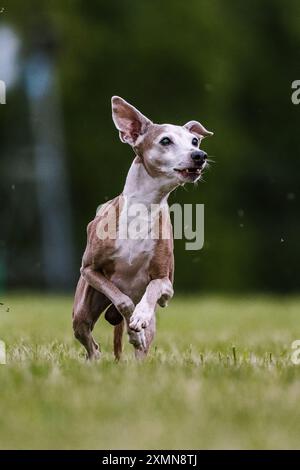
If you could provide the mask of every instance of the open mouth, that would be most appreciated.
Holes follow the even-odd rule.
[[[192,168],[176,169],[175,167],[175,171],[179,173],[184,179],[189,179],[194,180],[198,178],[201,174],[201,168]]]

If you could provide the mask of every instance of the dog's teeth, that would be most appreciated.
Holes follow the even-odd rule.
[[[201,173],[201,169],[197,168],[193,169],[186,168],[186,169],[181,170],[181,173],[186,175],[191,174],[199,174]]]

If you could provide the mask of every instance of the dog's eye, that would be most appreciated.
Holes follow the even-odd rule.
[[[167,138],[169,137],[165,137],[160,140],[160,144],[164,146],[170,145],[172,143],[171,139]]]
[[[192,141],[192,145],[194,146],[198,146],[199,142],[200,141],[196,138],[193,138]]]

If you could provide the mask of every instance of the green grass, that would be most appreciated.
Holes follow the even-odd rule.
[[[300,448],[300,366],[293,365],[290,358],[292,341],[300,338],[300,299],[263,297],[236,298],[220,297],[175,297],[168,309],[159,311],[157,338],[149,358],[143,363],[136,363],[130,346],[126,346],[123,361],[117,364],[113,360],[111,344],[112,330],[102,317],[96,326],[95,337],[100,340],[103,353],[101,363],[91,364],[85,363],[83,349],[72,337],[70,316],[72,299],[67,297],[54,297],[28,294],[3,297],[4,306],[0,306],[0,338],[7,343],[8,364],[0,366],[0,448],[44,448],[69,449],[86,448],[111,449],[240,448]]]

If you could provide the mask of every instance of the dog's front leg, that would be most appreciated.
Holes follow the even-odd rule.
[[[162,306],[166,306],[167,302],[173,295],[173,289],[172,284],[168,277],[164,277],[166,278],[152,280],[148,285],[144,294],[140,302],[136,306],[134,311],[130,319],[129,325],[132,330],[139,332],[144,328],[148,327],[150,323],[152,318],[155,314],[155,310],[157,303]]]
[[[81,274],[88,284],[98,291],[104,294],[115,306],[120,313],[122,315],[126,318],[130,317],[134,310],[135,306],[131,299],[127,295],[120,291],[116,285],[108,279],[100,272],[95,270],[90,266],[86,267],[81,267]]]

